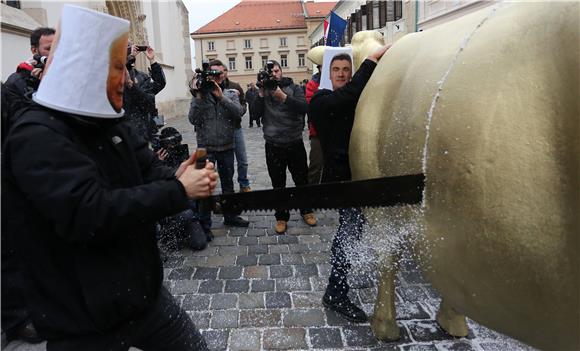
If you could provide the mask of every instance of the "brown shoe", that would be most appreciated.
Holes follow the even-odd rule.
[[[310,226],[316,226],[317,224],[317,220],[314,214],[315,213],[308,213],[304,215],[303,214],[303,218],[304,222]]]
[[[278,220],[275,226],[275,229],[276,233],[281,234],[285,233],[287,228],[287,221],[282,220]]]
[[[251,192],[252,190],[250,186],[245,186],[247,187],[241,187],[240,190],[241,193]]]

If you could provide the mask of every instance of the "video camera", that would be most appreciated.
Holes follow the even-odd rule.
[[[196,68],[195,73],[196,71],[196,86],[195,88],[203,94],[207,94],[214,90],[215,86],[213,79],[220,76],[223,72],[220,70],[211,70],[208,62],[202,62],[202,69]]]
[[[33,68],[37,68],[44,69],[48,56],[43,56],[39,54],[35,54],[32,59],[36,61],[36,63]]]
[[[274,67],[274,63],[271,61],[267,61],[265,68],[260,70],[260,71],[257,75],[257,81],[256,85],[260,88],[264,88],[266,90],[276,90],[278,86],[278,81],[274,77],[272,71]]]

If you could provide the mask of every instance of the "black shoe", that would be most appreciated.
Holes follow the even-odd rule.
[[[229,218],[224,220],[224,225],[238,227],[247,227],[249,226],[249,222],[238,216],[235,217],[231,218]]]
[[[206,237],[208,242],[209,242],[213,241],[214,237],[214,236],[211,230],[207,230],[206,232],[205,230]]]
[[[322,300],[324,306],[336,312],[344,318],[352,322],[358,323],[362,323],[368,320],[367,316],[364,311],[357,306],[348,299],[348,297],[339,298],[333,297],[325,293]]]
[[[43,339],[39,337],[35,328],[31,322],[27,322],[6,333],[7,341],[20,340],[24,341],[31,344],[37,344],[43,341]]]

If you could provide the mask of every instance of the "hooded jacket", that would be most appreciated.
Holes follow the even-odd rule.
[[[264,97],[257,96],[254,102],[254,106],[255,112],[258,116],[262,116],[262,122],[264,137],[267,142],[277,145],[285,145],[293,143],[302,139],[302,132],[304,124],[304,117],[307,109],[307,105],[303,91],[298,85],[294,84],[291,78],[283,77],[279,83],[280,88],[287,96],[286,102],[279,102],[275,98],[268,94]]]
[[[161,286],[163,273],[155,236],[155,221],[186,209],[188,202],[184,188],[169,168],[164,167],[142,139],[135,136],[124,119],[98,119],[82,117],[35,106],[22,114],[11,130],[6,141],[2,169],[2,202],[11,206],[3,206],[2,230],[13,236],[26,274],[25,289],[27,301],[31,307],[33,323],[41,336],[48,339],[57,339],[102,333],[143,313],[156,299]]]

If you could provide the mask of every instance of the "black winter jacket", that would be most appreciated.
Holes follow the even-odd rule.
[[[356,106],[363,90],[376,67],[376,63],[367,59],[361,65],[350,81],[345,86],[334,91],[326,89],[319,90],[312,98],[310,102],[308,116],[313,123],[319,137],[323,153],[324,162],[322,178],[323,182],[351,180],[351,175],[348,152],[351,132],[353,127]]]
[[[134,135],[132,129],[121,119],[108,120],[87,118],[36,107],[24,113],[11,130],[6,141],[2,165],[2,231],[6,230],[14,237],[23,266],[26,282],[25,291],[34,324],[41,336],[51,340],[102,333],[139,315],[155,301],[161,286],[163,274],[155,237],[155,221],[186,209],[189,204],[183,186],[175,178],[172,170],[161,165],[157,158],[144,141]]]
[[[291,78],[283,77],[279,84],[281,89],[287,95],[286,102],[280,103],[270,95],[263,97],[257,96],[253,104],[256,115],[262,116],[262,121],[264,137],[266,141],[276,145],[287,145],[302,140],[302,133],[304,126],[304,116],[307,110],[307,103],[303,91],[298,85],[294,84]]]

